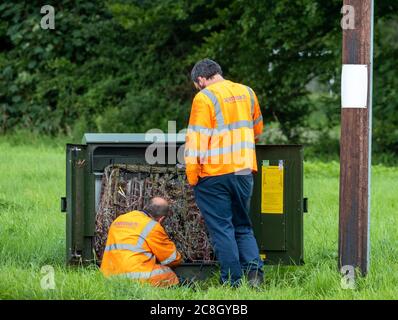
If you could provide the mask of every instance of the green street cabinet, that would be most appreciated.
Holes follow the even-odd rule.
[[[77,145],[67,144],[66,149],[66,197],[61,199],[61,208],[66,214],[66,264],[85,264],[94,262],[93,241],[95,226],[95,218],[101,192],[101,181],[104,170],[110,164],[146,164],[145,152],[149,146],[155,146],[161,151],[165,158],[165,165],[175,166],[183,151],[185,136],[181,134],[168,134],[164,135],[150,134],[85,134],[82,144]],[[251,218],[255,235],[262,256],[266,264],[299,265],[303,263],[303,213],[306,212],[307,200],[303,198],[303,147],[299,145],[257,145],[256,150],[258,166],[258,170],[254,178],[254,187],[251,205]],[[181,269],[188,273],[197,266],[203,269],[203,264],[182,265]]]

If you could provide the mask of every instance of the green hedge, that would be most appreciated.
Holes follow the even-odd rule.
[[[336,145],[340,111],[339,92],[341,57],[340,0],[323,1],[319,0],[213,0],[69,1],[63,0],[55,4],[55,30],[41,30],[40,25],[40,6],[34,2],[16,1],[0,4],[0,44],[3,49],[0,54],[0,129],[3,133],[17,129],[21,129],[54,135],[63,134],[79,136],[85,131],[100,132],[141,132],[153,128],[167,129],[167,120],[176,120],[179,130],[187,125],[191,101],[195,92],[188,76],[195,61],[205,57],[216,59],[223,67],[227,78],[252,86],[258,94],[266,123],[276,123],[285,141],[313,144],[315,153],[330,153],[329,140]],[[375,88],[374,123],[374,150],[379,153],[398,154],[398,82],[396,60],[398,55],[397,34],[398,3],[376,3]],[[331,151],[338,154],[338,145]]]

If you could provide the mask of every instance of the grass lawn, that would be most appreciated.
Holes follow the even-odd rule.
[[[65,156],[63,143],[46,140],[40,141],[32,137],[20,138],[0,137],[0,299],[398,299],[398,169],[379,166],[373,168],[372,187],[371,234],[371,268],[367,279],[357,279],[355,291],[341,289],[341,278],[337,270],[337,258],[339,167],[338,163],[305,162],[305,194],[309,199],[309,212],[305,217],[305,265],[300,267],[286,267],[280,266],[266,267],[266,283],[261,291],[253,291],[245,285],[237,290],[221,287],[215,277],[193,288],[157,289],[124,280],[106,280],[95,267],[83,268],[70,268],[64,266],[65,242],[65,215],[60,212],[60,197],[65,195]],[[41,268],[49,264],[55,269],[55,290],[43,290],[40,285],[42,277]]]

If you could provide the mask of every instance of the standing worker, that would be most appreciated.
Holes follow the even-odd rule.
[[[259,103],[253,90],[246,86],[226,80],[222,77],[222,68],[214,61],[206,59],[197,63],[192,70],[191,77],[196,88],[201,91],[194,97],[186,139],[185,154],[186,170],[188,181],[194,188],[196,202],[203,216],[213,244],[216,256],[221,266],[221,281],[234,287],[240,285],[243,274],[246,274],[250,285],[257,287],[263,283],[263,262],[260,257],[257,243],[253,233],[252,225],[249,216],[250,201],[253,189],[253,177],[252,173],[257,171],[257,165],[255,151],[255,143],[263,131],[263,123]]]
[[[175,245],[169,238],[161,224],[164,219],[168,215],[169,209],[167,201],[162,198],[156,197],[151,199],[145,207],[143,211],[133,211],[119,216],[112,224],[109,230],[106,246],[101,265],[101,271],[106,276],[114,276],[116,275],[147,282],[154,286],[158,286],[167,287],[177,285],[179,281],[176,275],[170,267],[174,267],[179,265],[181,261],[181,255],[177,250]]]

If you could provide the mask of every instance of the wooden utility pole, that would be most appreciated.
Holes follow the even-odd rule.
[[[344,0],[343,19],[355,16],[355,21],[347,21],[342,23],[343,31],[343,65],[342,88],[341,136],[340,165],[340,202],[339,237],[339,267],[351,266],[360,270],[363,276],[367,274],[369,265],[369,228],[371,145],[372,101],[372,82],[374,5],[373,0]]]

